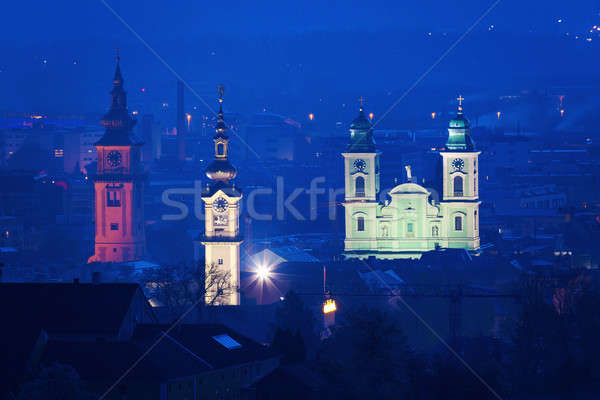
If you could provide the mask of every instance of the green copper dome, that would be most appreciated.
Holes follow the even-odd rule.
[[[459,112],[455,118],[451,120],[449,124],[449,128],[470,128],[470,122],[464,116],[461,110]]]
[[[371,123],[365,115],[363,108],[361,106],[359,116],[350,124],[350,140],[346,150],[349,152],[353,152],[357,153],[366,152],[375,152],[375,143],[373,139],[373,131]]]
[[[475,151],[475,145],[471,137],[471,126],[469,120],[463,115],[462,106],[460,106],[456,117],[450,121],[448,130],[449,134],[446,145],[447,151]]]

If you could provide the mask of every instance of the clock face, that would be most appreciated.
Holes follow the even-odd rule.
[[[213,205],[214,209],[218,212],[223,212],[227,209],[228,205],[227,200],[222,197],[220,197],[216,199]]]
[[[219,226],[225,226],[229,223],[228,222],[227,216],[223,215],[216,215],[214,218],[214,225]]]
[[[453,160],[452,165],[456,170],[461,170],[464,168],[464,164],[465,164],[463,160],[458,158]]]
[[[361,159],[358,159],[354,161],[354,164],[353,164],[356,169],[362,172],[366,167],[366,163],[365,161]]]
[[[122,158],[121,153],[117,151],[110,151],[107,155],[106,157],[106,161],[109,166],[113,168],[117,167],[121,164]]]

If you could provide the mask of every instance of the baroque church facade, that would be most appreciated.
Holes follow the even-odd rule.
[[[344,254],[346,258],[367,258],[373,256],[380,259],[419,258],[422,253],[441,248],[455,248],[477,253],[480,247],[479,228],[479,209],[478,158],[479,154],[471,137],[470,123],[463,113],[461,96],[457,116],[449,122],[447,145],[440,153],[443,182],[440,189],[439,201],[433,200],[432,191],[412,182],[410,166],[406,166],[408,180],[386,193],[380,193],[381,152],[377,149],[373,136],[373,129],[362,108],[359,115],[350,125],[350,138],[346,151],[342,154],[344,158],[345,182],[345,233]]]

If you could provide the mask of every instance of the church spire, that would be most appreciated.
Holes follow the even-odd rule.
[[[107,129],[105,134],[96,145],[113,145],[142,144],[138,140],[134,138],[131,131],[136,122],[129,114],[127,107],[127,95],[124,89],[124,80],[121,73],[120,66],[120,56],[117,49],[115,72],[113,79],[113,87],[110,93],[111,100],[109,110],[103,117],[101,121],[102,125]]]
[[[219,110],[217,114],[217,123],[215,127],[215,135],[213,139],[215,147],[214,148],[215,157],[213,162],[208,167],[206,171],[207,177],[213,181],[228,184],[230,180],[234,179],[237,174],[237,169],[228,161],[228,152],[229,136],[226,134],[227,126],[224,120],[223,105],[224,85],[218,85],[218,94]]]
[[[365,110],[363,104],[364,99],[361,96],[360,101],[359,114],[350,125],[350,141],[348,145],[348,152],[353,152],[357,153],[364,152],[375,152],[375,143],[373,139],[373,131],[371,123],[365,114]]]

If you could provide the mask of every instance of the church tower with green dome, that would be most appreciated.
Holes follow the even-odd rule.
[[[479,234],[479,192],[478,159],[480,152],[476,150],[475,145],[471,137],[471,128],[470,123],[464,114],[462,105],[463,97],[459,95],[458,99],[459,103],[458,112],[455,118],[450,121],[448,131],[448,138],[445,150],[440,152],[442,158],[443,180],[441,202],[445,207],[450,218],[448,222],[449,247],[462,248],[470,250],[478,250],[480,245]]]
[[[372,256],[381,259],[419,258],[423,253],[442,248],[463,249],[476,254],[480,248],[479,230],[478,153],[471,137],[470,123],[463,113],[462,106],[463,97],[459,97],[459,108],[456,117],[449,122],[447,146],[440,154],[442,158],[443,188],[439,201],[435,200],[431,189],[424,188],[412,180],[411,166],[405,166],[408,180],[385,193],[385,199],[379,199],[380,154],[377,150],[373,138],[373,128],[361,107],[359,115],[351,124],[349,142],[344,153],[345,187],[345,230],[344,257],[364,259]]]
[[[371,123],[365,114],[363,107],[361,105],[358,116],[350,125],[350,137],[346,150],[342,155],[344,159],[345,181],[345,200],[343,204],[345,208],[345,220],[346,230],[345,251],[376,251],[377,247],[376,234],[376,212],[378,204],[377,198],[380,190],[380,170],[379,166],[380,154],[376,149],[373,137],[373,129]]]

